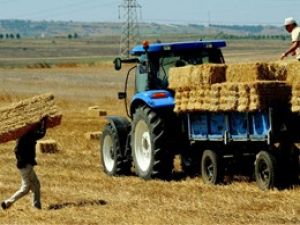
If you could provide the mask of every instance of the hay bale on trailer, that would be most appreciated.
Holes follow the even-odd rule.
[[[271,81],[262,81],[258,82],[255,82],[250,84],[250,98],[249,111],[252,111],[260,109],[265,109],[271,106],[278,106],[287,105],[290,101],[291,94],[291,90],[290,86],[285,83],[287,82]]]
[[[186,66],[182,67],[174,67],[170,68],[169,73],[169,88],[175,90],[185,91],[190,89],[191,75],[192,72],[194,68],[193,66]]]
[[[287,79],[287,63],[281,61],[277,61],[275,62],[271,62],[267,64],[267,65],[269,76],[272,80],[281,81],[286,81]]]
[[[295,84],[300,83],[300,63],[298,62],[292,62],[294,63],[290,63],[286,66],[287,72],[287,76],[286,81],[290,84]]]
[[[193,87],[198,87],[198,85],[207,84],[213,84],[225,82],[225,80],[226,66],[222,64],[201,64],[203,65],[194,66],[194,67],[191,74],[190,75],[191,77],[189,85]]]
[[[231,64],[227,65],[226,76],[226,81],[234,83],[235,82],[253,82],[259,80],[274,80],[274,77],[271,76],[269,72],[268,64],[266,63],[243,63],[241,64]]]
[[[54,96],[51,94],[42,94],[44,95],[35,96],[31,98],[15,103],[5,107],[0,108],[0,143],[2,143],[16,139],[23,135],[35,126],[42,118],[47,117],[47,128],[51,128],[56,126],[61,123],[62,114],[59,109],[55,104],[54,100]]]
[[[292,113],[293,112],[300,112],[300,83],[296,83],[294,85],[293,83],[291,90],[292,88],[291,106]]]
[[[199,85],[208,84],[212,84],[225,82],[226,66],[221,64],[201,64],[203,65],[192,66],[192,65],[181,67],[176,67],[170,68],[169,73],[169,88],[175,90],[179,90],[188,91],[194,88],[198,88]]]

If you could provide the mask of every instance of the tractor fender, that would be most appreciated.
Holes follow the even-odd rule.
[[[150,90],[152,91],[148,91],[137,93],[132,99],[130,110],[131,115],[133,115],[136,109],[137,108],[141,105],[146,105],[153,109],[172,108],[174,108],[175,104],[174,98],[170,91],[164,90]]]
[[[107,122],[112,125],[113,129],[116,130],[120,143],[121,146],[124,146],[120,149],[122,149],[122,154],[125,158],[126,155],[127,157],[128,145],[130,142],[129,137],[131,125],[130,121],[125,117],[117,116],[108,116],[105,118],[109,121]]]

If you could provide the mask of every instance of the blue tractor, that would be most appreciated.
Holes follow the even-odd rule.
[[[128,71],[125,84],[125,91],[119,93],[119,100],[124,98],[128,117],[114,116],[108,116],[108,122],[104,128],[101,143],[101,160],[105,173],[112,176],[126,175],[131,173],[133,167],[136,174],[143,179],[171,179],[173,169],[173,162],[175,155],[180,155],[182,169],[189,176],[201,175],[204,182],[210,184],[223,183],[225,174],[244,173],[254,174],[258,186],[263,190],[275,187],[280,183],[282,177],[294,178],[298,176],[299,165],[298,158],[299,153],[294,146],[296,116],[289,112],[288,107],[277,109],[271,108],[261,111],[250,113],[229,112],[225,113],[197,112],[177,115],[174,111],[174,91],[168,89],[168,71],[170,67],[175,67],[208,63],[225,63],[221,49],[226,46],[226,42],[222,40],[214,41],[199,41],[150,44],[146,42],[133,48],[131,52],[132,58],[126,59],[116,58],[114,62],[116,70],[120,70],[123,63],[134,63],[133,67]],[[127,87],[128,77],[134,70],[135,76],[135,93],[128,107],[127,100]],[[288,122],[284,118],[290,118]]]

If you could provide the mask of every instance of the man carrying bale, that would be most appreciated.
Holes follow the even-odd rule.
[[[47,118],[45,117],[36,125],[30,130],[18,139],[16,143],[15,152],[16,157],[17,161],[17,167],[19,170],[22,180],[22,184],[19,190],[12,196],[6,200],[1,203],[1,206],[4,210],[9,208],[18,200],[26,195],[31,190],[33,194],[33,206],[38,209],[41,209],[40,192],[40,183],[36,174],[34,170],[34,166],[38,164],[35,159],[36,153],[36,141],[44,137],[46,132],[46,126]]]
[[[299,51],[298,53],[296,52],[300,50],[299,49],[300,45],[300,26],[299,28],[296,22],[292,17],[287,17],[289,18],[286,18],[284,23],[286,31],[290,33],[291,33],[292,43],[290,47],[282,54],[280,58],[281,60],[288,56],[290,54],[294,56],[297,55],[296,57],[300,62],[300,55]]]

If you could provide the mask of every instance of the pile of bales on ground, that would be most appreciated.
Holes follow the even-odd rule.
[[[269,107],[278,106],[291,107],[292,112],[300,112],[300,62],[295,62],[286,64],[281,62],[272,62],[268,63],[262,63],[224,64],[213,64],[193,65],[171,68],[169,72],[169,88],[175,91],[175,107],[174,111],[178,113],[205,111],[213,112],[228,111],[249,112],[268,108]]]

